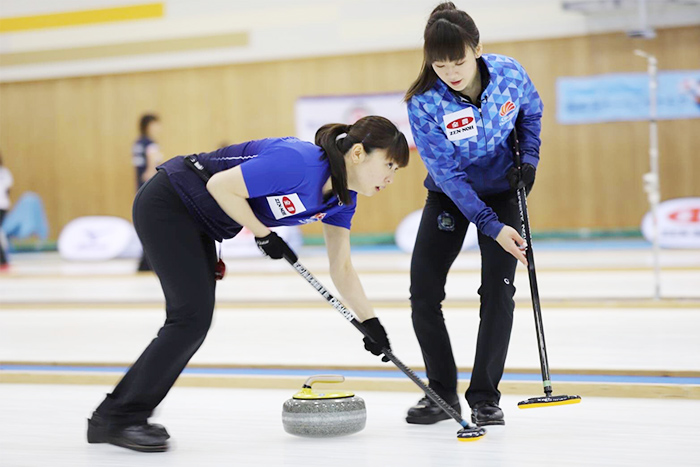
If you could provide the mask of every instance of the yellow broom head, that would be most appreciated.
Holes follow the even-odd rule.
[[[464,442],[475,441],[481,439],[486,434],[486,430],[482,427],[480,427],[473,425],[460,429],[457,433],[457,437],[458,441]]]

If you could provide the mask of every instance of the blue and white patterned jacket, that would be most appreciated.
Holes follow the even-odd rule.
[[[522,66],[512,58],[495,54],[484,54],[482,58],[490,75],[488,85],[481,94],[481,109],[453,93],[441,79],[427,92],[412,97],[408,102],[408,115],[416,145],[428,171],[425,185],[429,190],[443,192],[451,198],[470,222],[474,223],[481,232],[495,239],[503,226],[496,214],[478,197],[510,190],[506,175],[513,164],[513,156],[509,136],[516,124],[523,162],[537,167],[539,156],[541,120],[543,105],[535,87]]]

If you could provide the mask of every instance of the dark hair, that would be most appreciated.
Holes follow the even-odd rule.
[[[158,115],[152,114],[144,114],[141,118],[139,124],[139,128],[141,136],[146,136],[147,130],[150,123],[155,121],[159,121]]]
[[[402,168],[408,164],[409,156],[409,148],[405,137],[392,122],[382,116],[365,116],[352,125],[342,124],[327,124],[318,129],[315,135],[315,144],[322,147],[325,153],[323,157],[327,157],[330,162],[332,186],[333,192],[343,204],[351,204],[351,199],[347,184],[347,171],[344,157],[354,144],[360,143],[367,154],[376,149],[386,149],[388,158]]]
[[[466,12],[457,9],[453,2],[444,2],[436,7],[428,20],[424,33],[424,58],[421,72],[418,77],[410,87],[403,100],[407,101],[415,95],[424,93],[433,87],[438,79],[432,67],[432,63],[438,61],[458,61],[465,58],[466,45],[475,50],[479,43],[480,38],[479,31],[473,20]]]

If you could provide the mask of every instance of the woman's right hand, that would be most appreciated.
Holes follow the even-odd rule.
[[[527,260],[524,252],[528,246],[525,241],[515,229],[505,224],[497,236],[496,240],[502,248],[511,254],[523,264],[527,267]]]
[[[363,323],[365,329],[372,339],[365,337],[363,339],[365,349],[374,355],[379,356],[383,354],[382,349],[391,349],[387,334],[384,328],[381,324],[378,318],[374,317],[361,322]],[[388,357],[382,355],[382,361],[387,362],[389,361]]]

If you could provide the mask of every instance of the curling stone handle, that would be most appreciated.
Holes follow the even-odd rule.
[[[304,384],[303,388],[310,388],[315,383],[341,383],[345,381],[344,375],[315,375],[308,378]]]

